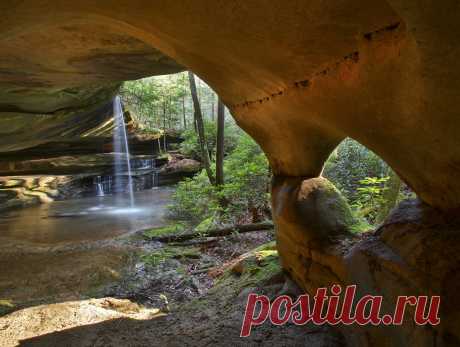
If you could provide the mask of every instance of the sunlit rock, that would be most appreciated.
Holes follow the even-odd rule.
[[[190,68],[217,91],[241,127],[259,143],[267,155],[276,178],[273,190],[273,202],[279,250],[284,267],[305,290],[337,282],[362,284],[364,288],[390,296],[416,289],[421,293],[442,292],[447,317],[438,328],[421,330],[411,325],[390,330],[366,329],[366,335],[349,335],[351,346],[459,346],[457,298],[452,294],[458,292],[458,224],[454,219],[430,226],[427,237],[424,217],[415,210],[403,205],[405,221],[384,223],[379,232],[361,240],[351,232],[349,212],[340,199],[327,197],[331,191],[304,181],[321,175],[324,161],[345,136],[355,139],[382,157],[429,207],[431,216],[455,216],[460,208],[460,120],[458,106],[460,87],[460,34],[458,2],[453,0],[439,2],[388,0],[328,2],[320,1],[289,1],[268,3],[264,1],[201,1],[197,2],[132,0],[63,2],[25,0],[0,4],[2,19],[0,23],[0,152],[29,148],[55,138],[78,137],[110,117],[108,109],[121,81]]]

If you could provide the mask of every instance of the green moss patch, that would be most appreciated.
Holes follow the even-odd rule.
[[[179,234],[185,231],[186,230],[186,226],[184,224],[180,223],[175,223],[177,224],[172,224],[167,226],[155,228],[148,230],[143,233],[144,236],[148,238],[163,236],[173,234]]]
[[[199,233],[204,233],[209,230],[214,226],[214,218],[212,217],[210,217],[205,219],[197,226],[196,226],[194,230]]]
[[[363,219],[356,218],[357,222],[350,227],[350,231],[353,233],[358,234],[370,231],[374,230],[373,229],[373,227]]]

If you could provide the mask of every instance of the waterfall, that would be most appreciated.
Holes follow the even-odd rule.
[[[130,155],[126,130],[126,126],[120,97],[116,96],[114,100],[113,108],[114,118],[114,128],[113,137],[115,157],[115,181],[116,191],[125,191],[123,178],[127,170],[128,180],[128,184],[127,188],[129,192],[131,207],[134,207],[134,197],[132,176],[130,159]]]
[[[95,183],[96,187],[96,195],[100,197],[101,197],[105,196],[104,189],[103,185],[102,178],[101,176],[97,176],[94,183]]]
[[[97,196],[101,197],[105,196],[103,188],[102,183],[98,183],[97,186]]]

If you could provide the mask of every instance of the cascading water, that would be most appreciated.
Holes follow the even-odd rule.
[[[102,197],[104,197],[105,196],[104,189],[102,181],[102,177],[101,176],[97,176],[95,180],[96,190],[96,192],[97,196]]]
[[[125,122],[122,107],[121,98],[117,95],[114,99],[113,109],[115,126],[114,128],[113,137],[115,157],[115,181],[116,191],[125,191],[124,183],[125,181],[123,178],[127,172],[128,180],[127,188],[129,193],[131,207],[134,207],[134,196],[130,156]]]
[[[105,196],[103,188],[102,183],[98,183],[97,186],[97,196],[101,197]]]

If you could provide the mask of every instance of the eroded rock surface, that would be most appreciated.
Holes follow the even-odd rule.
[[[196,2],[131,0],[99,1],[82,0],[77,3],[27,0],[1,3],[0,42],[0,152],[28,148],[57,137],[80,134],[91,129],[90,123],[108,119],[108,103],[123,80],[180,70],[184,66],[194,71],[217,91],[238,122],[264,148],[276,177],[287,184],[285,188],[274,187],[274,201],[286,201],[274,207],[284,211],[277,218],[280,252],[285,266],[304,287],[312,289],[321,284],[358,281],[364,285],[392,295],[400,284],[405,291],[417,283],[421,292],[444,292],[448,319],[437,329],[395,328],[386,335],[370,328],[368,336],[353,341],[352,345],[458,345],[458,317],[450,311],[458,302],[451,294],[459,285],[457,252],[449,251],[450,261],[440,262],[443,249],[456,251],[458,228],[447,223],[426,226],[418,210],[409,209],[405,221],[384,224],[381,233],[368,240],[357,240],[327,222],[328,212],[318,210],[318,216],[306,219],[302,209],[306,202],[296,202],[299,187],[305,179],[319,177],[325,160],[337,144],[347,136],[354,138],[381,156],[431,209],[430,216],[454,215],[460,208],[460,119],[458,115],[458,95],[460,91],[459,3],[454,0],[440,2],[416,0],[353,0],[330,3],[322,1],[289,1],[268,3],[264,0],[219,2],[206,0]],[[352,271],[357,258],[363,259],[359,276]],[[426,251],[425,244],[430,244],[434,252]],[[357,241],[353,251],[347,249]]]
[[[280,189],[274,188],[274,207],[284,203],[289,200],[293,201],[292,205],[276,213],[278,247],[283,266],[300,285],[309,293],[315,293],[317,288],[339,284],[344,287],[348,285],[357,285],[358,298],[367,294],[384,296],[381,314],[393,314],[397,297],[405,295],[439,295],[442,299],[440,314],[441,324],[435,327],[419,327],[413,322],[414,308],[407,308],[404,323],[401,327],[339,326],[350,346],[457,346],[460,342],[457,326],[460,305],[454,294],[458,291],[460,281],[457,274],[460,268],[460,226],[458,217],[442,213],[417,200],[403,202],[392,213],[385,223],[376,231],[359,235],[348,233],[337,234],[335,229],[322,226],[321,230],[329,236],[328,243],[321,237],[322,233],[312,229],[317,221],[310,223],[302,217],[306,214],[294,216],[291,212],[309,205],[316,206],[318,198],[313,195],[310,200],[298,199],[307,196],[302,191],[311,192],[311,187],[318,187],[318,178],[296,183],[290,186],[288,197],[283,197]],[[323,212],[322,216],[328,215],[333,218],[329,212]]]

